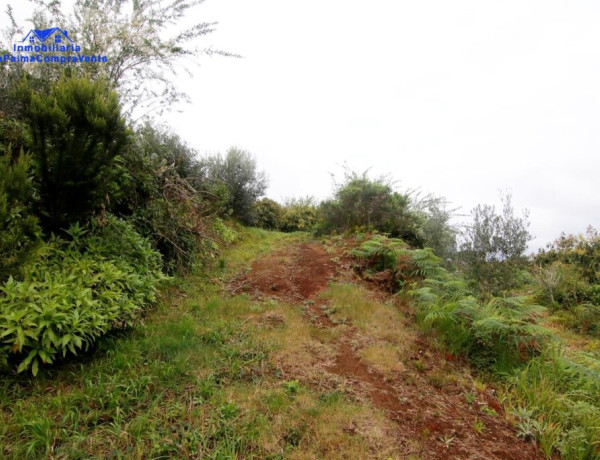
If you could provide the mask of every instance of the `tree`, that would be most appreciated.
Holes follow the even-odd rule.
[[[254,224],[253,206],[257,199],[264,195],[268,182],[264,171],[258,171],[256,160],[249,152],[232,147],[224,158],[220,155],[211,156],[205,159],[209,179],[223,183],[228,191],[228,206],[231,213],[243,223],[249,225]]]
[[[36,163],[37,175],[40,186],[40,212],[44,229],[52,231],[68,228],[70,224],[85,218],[101,208],[107,197],[118,188],[113,179],[118,170],[116,161],[129,139],[129,133],[121,115],[118,95],[111,91],[100,81],[94,82],[76,78],[71,79],[61,78],[47,93],[36,91],[25,78],[15,91],[23,106],[23,115],[31,130],[31,150]]]
[[[528,230],[529,225],[528,211],[524,210],[523,217],[516,217],[511,202],[511,194],[500,197],[503,204],[502,214],[497,214],[494,205],[479,205],[472,210],[473,223],[467,227],[462,235],[459,257],[461,267],[483,298],[499,294],[515,285],[519,269],[525,265],[526,261],[524,254],[527,248],[527,243],[533,238]]]
[[[57,81],[65,67],[73,76],[86,76],[94,80],[104,79],[110,88],[117,90],[121,97],[125,113],[130,116],[133,111],[138,118],[152,112],[161,112],[187,97],[178,90],[172,77],[179,71],[190,73],[189,64],[202,54],[234,55],[222,51],[197,47],[197,39],[213,32],[216,23],[197,22],[189,26],[181,26],[184,18],[199,17],[196,9],[204,0],[76,0],[66,16],[60,0],[54,0],[49,4],[44,0],[34,0],[38,8],[30,19],[35,28],[43,29],[60,25],[67,30],[70,38],[82,48],[81,53],[90,56],[107,56],[107,62],[81,62],[62,64],[39,65],[33,64],[24,66],[28,72],[41,77],[47,81]],[[8,8],[7,15],[10,24],[4,35],[9,37],[4,44],[6,48],[22,37],[24,30],[16,24]],[[10,65],[15,71],[22,67]]]

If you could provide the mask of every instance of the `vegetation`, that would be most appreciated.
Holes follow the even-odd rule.
[[[267,187],[267,179],[265,173],[258,170],[256,161],[250,153],[233,147],[228,151],[226,156],[217,155],[208,157],[205,161],[209,180],[223,184],[227,191],[227,213],[232,215],[245,224],[253,224],[256,218],[254,211],[254,202],[264,194]]]
[[[525,251],[531,236],[528,231],[529,222],[526,211],[523,217],[516,217],[511,202],[511,195],[502,197],[503,207],[501,215],[497,213],[494,206],[486,205],[478,205],[472,212],[473,222],[464,233],[460,248],[459,259],[461,268],[474,287],[483,298],[488,298],[494,295],[501,295],[501,293],[517,286],[519,269],[524,268],[526,264]]]
[[[132,325],[139,318],[144,306],[155,300],[158,281],[163,279],[160,269],[160,256],[129,225],[110,217],[104,225],[93,223],[89,232],[75,224],[69,230],[70,241],[54,238],[40,248],[38,260],[22,267],[25,274],[21,282],[10,277],[0,288],[0,326],[2,341],[0,348],[0,365],[6,365],[9,360],[18,362],[18,372],[30,369],[35,376],[41,364],[52,364],[59,357],[86,349],[100,337],[113,329]]]
[[[322,218],[319,229],[320,233],[339,232],[350,232],[361,229],[369,231],[376,230],[386,233],[393,237],[400,237],[412,244],[421,245],[422,239],[419,234],[418,221],[418,215],[411,211],[409,195],[394,191],[391,182],[383,177],[370,180],[366,173],[360,174],[353,172],[347,172],[343,183],[336,186],[333,198],[325,201],[321,205],[321,212]]]
[[[41,233],[37,218],[32,211],[35,200],[33,182],[33,161],[30,156],[20,152],[16,158],[12,158],[9,154],[0,155],[0,282],[4,281],[8,276],[17,274],[40,239]]]
[[[482,301],[470,294],[468,283],[457,275],[448,273],[430,256],[423,259],[422,250],[410,250],[403,242],[375,235],[351,252],[375,270],[390,272],[395,278],[404,277],[402,282],[395,284],[396,290],[406,289],[414,303],[417,321],[426,333],[434,332],[451,356],[465,356],[477,368],[506,383],[505,398],[514,415],[519,435],[525,439],[537,439],[548,459],[557,451],[565,458],[591,459],[600,457],[597,441],[600,436],[599,424],[600,402],[597,397],[600,383],[600,357],[597,352],[585,352],[566,349],[562,340],[543,324],[546,309],[536,303],[533,296],[492,297]],[[542,253],[539,257],[542,261],[549,255]],[[586,246],[585,238],[580,238],[581,245]]]
[[[80,0],[66,19],[58,2],[37,2],[34,24],[42,28],[58,18],[87,53],[115,55],[107,66],[95,62],[41,67],[25,64],[0,67],[0,373],[0,454],[6,458],[148,457],[249,458],[401,456],[385,414],[399,410],[405,396],[391,396],[389,382],[428,389],[430,398],[452,384],[462,389],[472,414],[467,424],[478,437],[486,436],[504,407],[475,408],[482,389],[466,385],[464,375],[450,375],[404,342],[416,343],[413,319],[430,350],[444,352],[447,361],[465,360],[480,378],[498,385],[507,415],[523,440],[535,440],[547,458],[557,454],[566,459],[600,459],[600,234],[591,226],[585,235],[563,235],[530,260],[524,255],[530,239],[528,213],[517,217],[509,195],[502,197],[502,210],[482,204],[472,210],[472,222],[460,233],[445,198],[399,190],[391,179],[348,172],[326,201],[294,197],[281,204],[265,197],[268,181],[253,155],[239,148],[204,158],[166,127],[133,119],[132,111],[155,111],[184,97],[169,79],[177,58],[197,56],[203,52],[186,44],[212,31],[213,24],[197,23],[167,39],[160,33],[181,22],[200,1]],[[261,253],[290,244],[290,252],[279,254],[273,263],[283,278],[269,274],[267,289],[258,300],[238,291],[249,290],[249,264]],[[310,278],[282,298],[276,295],[296,278],[288,261],[309,262],[314,258],[322,265],[302,267],[301,273],[323,277],[298,309],[284,303],[313,288]],[[354,363],[353,375],[373,390],[365,398],[345,380],[344,360]],[[422,421],[423,432],[411,433],[425,459],[431,421]],[[445,433],[434,441],[448,453],[455,437]],[[374,298],[366,285],[385,291]],[[333,281],[337,269],[344,271],[342,280]],[[18,31],[10,14],[13,38]],[[352,283],[357,274],[366,284]]]
[[[66,228],[71,222],[81,222],[105,205],[105,196],[114,194],[117,163],[128,139],[125,122],[120,113],[120,106],[116,93],[110,92],[103,83],[75,78],[61,78],[47,93],[34,89],[25,78],[15,90],[22,105],[23,121],[29,126],[32,141],[31,148],[35,161],[40,196],[39,211],[44,229],[49,232]]]

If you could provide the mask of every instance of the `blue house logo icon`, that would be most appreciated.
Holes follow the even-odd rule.
[[[55,28],[43,29],[44,30],[34,29],[30,30],[30,31],[21,42],[24,43],[28,43],[31,45],[40,44],[48,41],[48,44],[52,43],[55,44],[66,44],[73,43],[73,41],[68,35],[67,31],[61,29],[57,27],[53,27]]]

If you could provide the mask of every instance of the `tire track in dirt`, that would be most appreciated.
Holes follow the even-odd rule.
[[[427,380],[427,375],[410,368],[392,378],[384,376],[371,367],[357,353],[356,344],[361,342],[358,330],[350,325],[335,345],[337,353],[334,362],[322,365],[323,371],[336,375],[348,382],[359,399],[365,399],[387,414],[388,418],[397,424],[397,440],[406,456],[416,455],[422,458],[507,459],[537,459],[543,457],[535,445],[519,440],[511,426],[501,414],[493,417],[480,412],[465,401],[464,394],[471,389],[458,385],[452,392],[446,393],[435,387]],[[296,305],[303,304],[306,314],[316,327],[326,328],[337,327],[320,306],[325,304],[317,295],[332,281],[340,278],[357,280],[348,265],[337,262],[345,257],[340,248],[332,255],[319,243],[304,243],[293,245],[260,258],[253,263],[250,271],[234,282],[233,292],[246,292],[258,299],[274,298]],[[444,367],[451,366],[441,355],[430,350],[426,341],[419,340],[410,345],[413,355],[408,359],[424,362],[428,369],[443,373]],[[500,410],[501,406],[492,395],[486,393],[484,397],[488,405]],[[477,434],[473,429],[474,420],[485,420],[485,431]],[[419,440],[419,446],[415,447],[415,440]]]

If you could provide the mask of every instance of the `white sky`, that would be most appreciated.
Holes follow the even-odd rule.
[[[166,119],[178,134],[201,153],[225,152],[232,145],[251,151],[270,178],[269,196],[277,200],[290,196],[311,195],[324,199],[332,190],[330,171],[341,175],[343,162],[359,172],[371,167],[374,174],[388,173],[400,182],[400,188],[417,188],[445,196],[466,214],[478,203],[499,204],[499,190],[512,192],[515,209],[529,207],[534,249],[559,236],[560,232],[580,233],[590,224],[600,227],[600,73],[600,1],[495,1],[303,0],[208,0],[197,9],[198,21],[219,21],[218,29],[199,44],[244,55],[243,59],[217,57],[203,58],[192,79],[178,75],[178,85],[189,93],[194,102]]]

